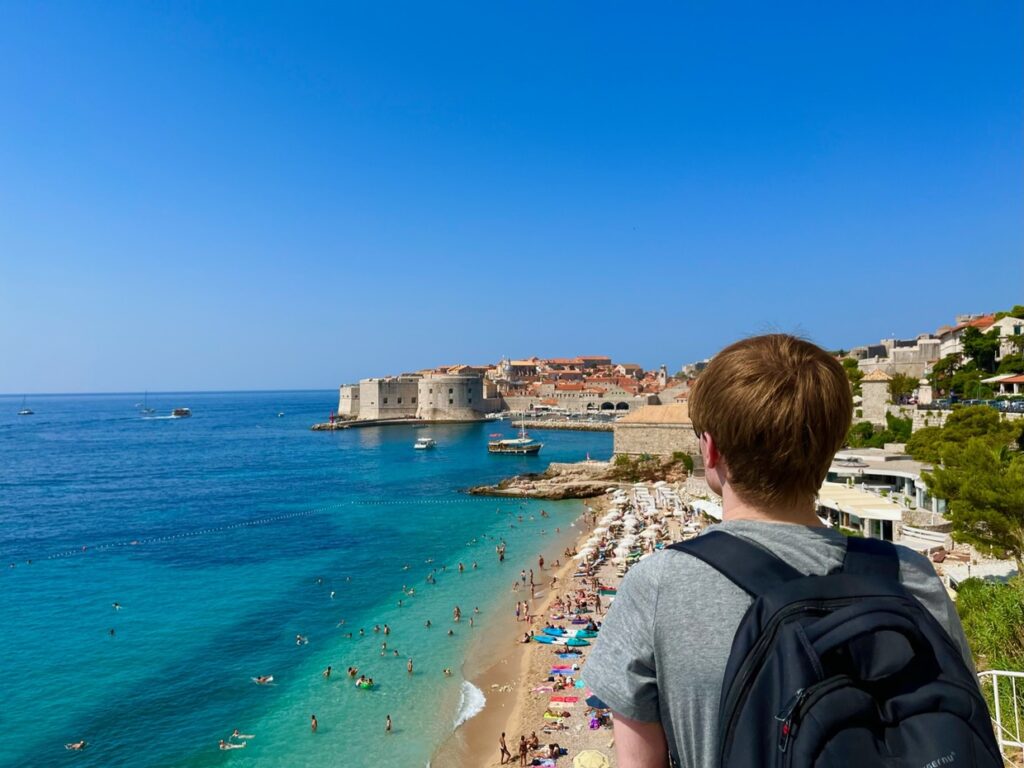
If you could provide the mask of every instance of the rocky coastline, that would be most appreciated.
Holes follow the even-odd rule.
[[[591,460],[572,463],[551,463],[543,473],[527,473],[506,478],[495,484],[475,486],[467,489],[468,494],[504,497],[520,497],[550,500],[583,499],[599,496],[610,487],[642,481],[647,482],[661,480],[676,482],[685,480],[687,476],[686,466],[674,459],[619,459],[615,461],[601,461]]]

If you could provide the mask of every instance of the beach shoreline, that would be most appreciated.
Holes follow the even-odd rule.
[[[581,507],[572,535],[560,540],[557,569],[547,567],[538,583],[537,597],[531,606],[532,622],[517,621],[508,614],[496,625],[505,639],[499,651],[483,664],[476,648],[467,656],[466,667],[479,666],[480,670],[470,675],[469,682],[482,691],[487,699],[486,705],[479,713],[455,729],[435,753],[430,764],[434,768],[479,768],[483,766],[500,766],[498,737],[504,731],[510,750],[515,750],[518,737],[523,731],[532,700],[529,681],[538,674],[543,657],[530,651],[537,645],[521,642],[521,636],[531,630],[535,632],[541,628],[557,592],[549,587],[551,576],[555,577],[560,588],[570,581],[578,565],[574,559],[561,557],[566,548],[579,549],[591,534],[592,526],[588,520],[603,513],[608,505],[604,497],[580,499]],[[515,599],[522,599],[518,592]]]

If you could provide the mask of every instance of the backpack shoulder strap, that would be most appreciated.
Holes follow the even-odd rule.
[[[854,537],[848,537],[847,542],[847,550],[842,567],[842,572],[868,576],[873,576],[889,580],[899,581],[900,571],[899,557],[895,546],[890,542],[878,539]]]
[[[764,549],[740,538],[721,531],[712,531],[689,540],[671,545],[669,549],[684,552],[705,562],[746,592],[756,598],[771,588],[781,583],[804,577],[801,573]]]

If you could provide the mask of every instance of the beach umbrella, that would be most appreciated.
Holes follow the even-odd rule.
[[[607,532],[607,527],[599,526],[595,528],[594,528],[592,532],[594,534],[602,534]]]
[[[607,755],[595,750],[584,750],[576,755],[573,759],[572,768],[611,768],[611,762]]]

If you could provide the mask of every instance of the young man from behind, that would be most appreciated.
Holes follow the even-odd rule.
[[[776,334],[745,339],[722,350],[702,372],[689,398],[689,413],[698,437],[708,487],[722,498],[723,522],[711,528],[757,545],[804,575],[823,575],[843,567],[848,539],[838,531],[825,526],[816,514],[816,495],[836,452],[843,444],[851,423],[852,399],[849,382],[841,365],[823,349],[792,336]],[[619,768],[665,768],[672,757],[681,768],[710,768],[720,763],[720,699],[734,637],[753,598],[712,566],[684,551],[668,550],[640,561],[625,577],[582,674],[592,691],[612,709]],[[948,632],[971,671],[970,652],[956,613],[927,558],[898,546],[900,583]]]

